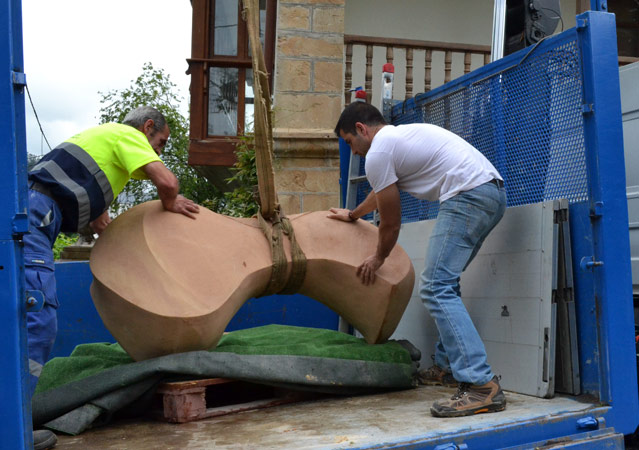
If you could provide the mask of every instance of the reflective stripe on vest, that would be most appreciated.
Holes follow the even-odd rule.
[[[111,185],[104,172],[100,168],[93,158],[83,149],[76,144],[65,142],[57,147],[65,150],[81,162],[95,177],[102,191],[106,205],[110,205],[113,199],[113,194]]]
[[[34,167],[34,171],[43,168],[60,184],[64,186],[71,191],[77,200],[78,208],[78,225],[79,229],[87,225],[90,220],[90,200],[87,191],[81,186],[71,179],[55,161],[50,160],[43,163],[43,167],[38,167],[40,164]]]
[[[31,173],[34,174],[41,170],[45,170],[56,183],[72,193],[77,204],[78,212],[78,222],[77,226],[78,230],[88,225],[90,221],[97,217],[91,217],[91,197],[86,188],[71,178],[67,172],[58,163],[55,159],[47,159],[40,162],[32,169]],[[65,142],[54,149],[54,151],[62,151],[68,153],[76,161],[86,169],[99,187],[104,201],[105,209],[109,206],[113,200],[113,192],[110,183],[105,174],[100,168],[93,158],[83,149],[75,144]],[[94,191],[93,196],[100,194]],[[66,205],[60,205],[63,210]]]

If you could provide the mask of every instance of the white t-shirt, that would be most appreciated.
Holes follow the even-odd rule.
[[[409,124],[396,126],[387,125],[380,129],[374,137],[370,148],[366,155],[365,166],[366,176],[374,191],[378,192],[396,182],[398,188],[418,198],[442,202],[463,191],[467,191],[494,179],[502,179],[495,167],[475,148],[459,136],[443,128],[430,124]]]

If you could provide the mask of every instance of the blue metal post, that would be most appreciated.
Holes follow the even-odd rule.
[[[607,0],[590,0],[590,5],[591,3],[590,9],[594,11],[601,11],[606,12],[608,11],[607,6]]]
[[[0,354],[0,449],[32,448],[30,395],[26,343],[26,313],[23,254],[20,240],[23,233],[27,231],[27,204],[24,90],[25,80],[23,71],[21,2],[17,0],[0,0],[0,30],[5,30],[0,43],[0,148],[0,235],[0,322],[0,341],[4,346]]]
[[[601,375],[600,400],[612,405],[615,429],[626,434],[634,431],[639,421],[639,407],[638,403],[631,272],[622,128],[619,77],[617,54],[615,18],[613,14],[597,12],[587,12],[577,17],[578,40],[582,55],[583,79],[583,107],[589,192],[594,254],[585,256],[591,264],[584,269],[593,271],[599,330],[600,371]]]
[[[340,171],[340,205],[342,208],[346,207],[346,197],[347,189],[349,181],[349,170],[351,150],[349,145],[340,137],[339,140]]]

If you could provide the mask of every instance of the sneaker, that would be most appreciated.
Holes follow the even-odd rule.
[[[483,385],[472,385],[468,383],[460,383],[456,394],[449,399],[439,401],[435,402],[431,408],[431,414],[436,417],[457,417],[504,410],[506,406],[506,398],[499,384],[499,379],[495,376],[491,381]]]
[[[436,365],[434,365],[429,368],[418,371],[418,380],[420,384],[434,386],[457,387],[458,383],[454,378],[451,372],[445,370]]]
[[[33,432],[33,438],[34,450],[44,450],[54,448],[57,442],[57,436],[52,432],[48,430],[37,430]]]

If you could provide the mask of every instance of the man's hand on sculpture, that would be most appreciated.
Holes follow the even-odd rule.
[[[109,215],[107,210],[97,218],[89,224],[91,230],[99,235],[103,232],[106,227],[111,223],[111,219]]]
[[[361,278],[362,283],[365,285],[373,284],[375,281],[375,273],[384,262],[384,260],[379,258],[377,255],[372,255],[365,260],[357,269],[356,275]]]
[[[353,221],[349,214],[351,212],[349,209],[335,208],[331,208],[330,211],[333,214],[328,214],[327,217],[332,219],[339,220],[346,222],[351,222]]]
[[[199,206],[191,200],[186,198],[181,195],[177,195],[174,201],[170,207],[165,209],[175,213],[180,213],[184,215],[193,219],[196,218],[195,214],[199,213]]]

